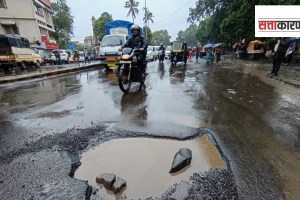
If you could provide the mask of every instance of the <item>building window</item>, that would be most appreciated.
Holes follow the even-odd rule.
[[[18,27],[14,24],[10,25],[2,24],[3,27],[7,34],[19,34],[19,32]]]
[[[35,10],[37,14],[43,17],[44,17],[44,15],[43,8],[41,7],[35,6]]]
[[[7,8],[7,5],[5,0],[0,0],[0,8]]]

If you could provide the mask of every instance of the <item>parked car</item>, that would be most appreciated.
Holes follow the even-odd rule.
[[[51,54],[47,56],[46,55],[42,55],[43,59],[43,64],[48,64],[46,63],[51,64],[53,64],[55,62],[55,58],[54,60],[52,54]]]
[[[147,51],[146,61],[147,60],[152,60],[153,61],[157,59],[158,54],[155,50],[155,47],[153,46],[148,46]]]
[[[56,61],[56,59],[55,55],[58,54],[60,55],[60,64],[73,62],[73,52],[72,54],[71,50],[56,49],[58,50],[53,50],[53,53],[51,57]],[[70,53],[70,57],[68,60],[68,53]]]
[[[35,49],[35,50],[43,59],[43,63],[40,64],[53,64],[55,60],[53,59],[52,54],[49,54],[49,52],[41,49]]]

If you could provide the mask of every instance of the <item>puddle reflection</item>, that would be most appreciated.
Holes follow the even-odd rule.
[[[148,95],[146,91],[147,90],[140,90],[142,91],[126,93],[122,95],[120,106],[121,104],[121,115],[128,118],[136,124],[139,125],[145,125],[146,121],[147,121],[148,115],[146,100]]]

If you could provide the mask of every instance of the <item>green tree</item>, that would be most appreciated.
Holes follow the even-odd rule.
[[[124,7],[130,10],[128,11],[127,16],[127,17],[131,15],[132,17],[133,22],[134,24],[134,20],[138,14],[139,11],[137,7],[139,6],[139,2],[138,2],[134,0],[129,0],[125,2],[125,6]]]
[[[196,37],[198,41],[201,45],[205,45],[206,43],[210,42],[209,35],[209,26],[208,28],[209,24],[209,19],[207,19],[205,20],[200,22],[196,35]]]
[[[102,40],[102,39],[105,34],[105,23],[109,22],[113,20],[112,15],[106,12],[103,12],[99,18],[95,21],[94,31],[97,36],[98,39],[101,40]]]
[[[55,32],[51,33],[51,37],[53,37],[58,43],[61,49],[62,48],[68,48],[68,45],[73,35],[73,17],[71,14],[70,6],[69,8],[67,4],[66,5],[66,0],[61,0],[51,3],[52,7],[52,12],[53,10],[52,18],[54,26]]]
[[[84,51],[85,45],[83,44],[75,44],[75,49],[78,51]]]
[[[213,42],[220,42],[233,43],[238,41],[242,38],[246,38],[248,42],[255,38],[255,5],[300,5],[300,0],[257,0],[253,1],[241,0],[197,0],[195,8],[190,8],[190,12],[188,22],[195,23],[199,23],[199,25],[196,36],[198,40],[202,43]]]
[[[193,46],[197,45],[198,42],[196,36],[198,28],[197,25],[193,24],[191,25],[184,31],[182,30],[178,32],[177,37],[176,39],[179,40],[185,41],[189,46]]]
[[[185,41],[185,32],[182,30],[180,30],[177,35],[177,36],[176,40]]]
[[[223,10],[230,6],[230,5],[234,0],[198,0],[196,3],[196,7],[194,8],[190,8],[190,13],[188,19],[189,22],[197,22],[205,20],[208,17],[212,15],[217,11]]]
[[[154,31],[152,34],[152,39],[150,44],[153,45],[160,45],[162,42],[165,46],[170,44],[171,43],[170,41],[171,37],[166,29],[162,30]]]
[[[149,24],[150,20],[152,24],[154,22],[153,17],[154,17],[152,13],[149,9],[144,7],[143,9],[145,12],[145,14],[143,18],[144,24],[149,27],[150,27]]]

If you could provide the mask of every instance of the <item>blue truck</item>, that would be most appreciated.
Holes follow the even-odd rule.
[[[107,22],[105,25],[105,35],[102,40],[100,45],[99,52],[99,56],[102,66],[103,64],[106,68],[115,67],[116,65],[120,65],[119,61],[120,61],[121,52],[118,52],[118,50],[128,39],[131,35],[131,33],[130,29],[133,24],[132,22],[121,20],[113,20],[115,21]]]

